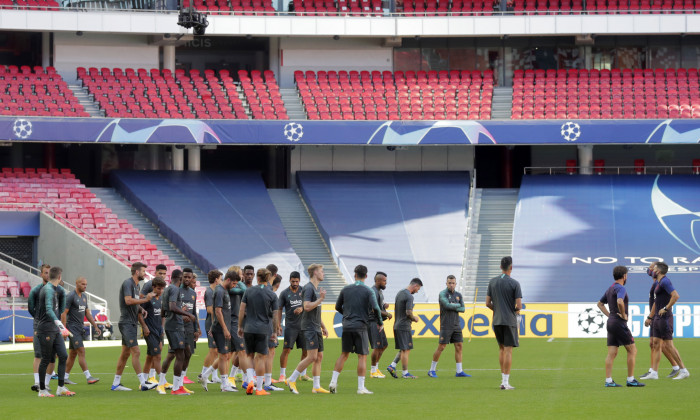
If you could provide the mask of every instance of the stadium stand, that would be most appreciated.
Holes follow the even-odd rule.
[[[493,93],[493,74],[491,70],[483,71],[451,71],[384,72],[374,71],[327,71],[296,71],[294,76],[298,91],[310,120],[400,120],[490,119]]]
[[[175,267],[173,262],[140,234],[138,230],[126,221],[119,219],[88,189],[67,169],[3,168],[0,174],[0,209],[7,211],[43,210],[55,216],[58,221],[102,250],[130,266],[132,262],[141,261],[149,265],[149,271],[154,269],[156,264],[166,264],[169,270],[168,276]],[[21,206],[16,203],[26,204]]]
[[[298,172],[298,185],[317,222],[318,226],[346,279],[352,279],[353,268],[358,264],[368,265],[370,272],[383,271],[391,274],[384,294],[388,302],[393,301],[395,294],[414,277],[421,277],[425,286],[416,301],[437,301],[438,293],[444,286],[446,275],[451,274],[459,276],[462,263],[466,228],[466,212],[469,193],[469,173],[463,172]]]
[[[239,86],[232,78],[227,70],[221,70],[218,77],[214,70],[206,70],[202,73],[195,69],[188,72],[178,69],[173,73],[167,70],[152,69],[148,72],[146,69],[94,68],[86,69],[82,67],[77,69],[78,78],[94,97],[97,103],[105,112],[107,117],[130,118],[248,119],[245,107],[239,96]],[[265,72],[265,81],[254,70],[252,80],[239,71],[240,85],[251,108],[253,119],[288,119],[284,105],[279,97],[279,88],[271,71]],[[263,112],[258,112],[260,105],[269,103],[274,106]]]
[[[616,264],[630,267],[627,286],[628,294],[643,302],[648,295],[649,283],[645,268],[657,258],[663,258],[673,266],[678,264],[680,269],[670,273],[674,286],[683,291],[683,301],[694,302],[700,299],[700,290],[695,285],[694,276],[691,271],[683,270],[682,260],[692,261],[700,252],[694,239],[694,213],[700,206],[697,175],[602,175],[598,176],[570,175],[536,176],[525,175],[522,181],[513,232],[513,259],[520,262],[517,268],[525,302],[597,302],[603,292],[612,282],[612,269]],[[577,282],[585,278],[585,287]]]
[[[252,264],[257,268],[274,262],[283,273],[301,269],[300,261],[289,244],[283,227],[259,173],[255,172],[218,172],[116,171],[112,174],[112,183],[131,203],[159,227],[161,233],[171,241],[191,260],[203,270],[220,269],[224,271],[231,265],[238,263]],[[202,207],[193,203],[206,203]]]
[[[0,4],[0,8],[8,8],[8,6],[14,6],[32,9],[36,9],[56,11],[60,10],[59,3],[55,0],[3,0]]]
[[[192,7],[201,12],[207,12],[214,15],[219,14],[226,14],[229,12],[234,12],[238,15],[251,16],[272,15],[276,11],[272,5],[272,0],[187,0],[183,0],[183,7]]]
[[[638,69],[588,70],[584,69],[558,70],[516,70],[514,74],[512,119],[556,119],[572,118],[595,119],[700,118],[700,83],[697,69]]]
[[[20,67],[13,65],[8,66],[0,65],[0,115],[33,116],[88,117],[88,115],[66,83],[53,67],[44,68],[40,66],[31,67],[26,65]]]

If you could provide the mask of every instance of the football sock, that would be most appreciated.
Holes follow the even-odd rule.
[[[307,374],[307,369],[305,368],[301,373],[302,376],[306,376]]]
[[[202,377],[207,378],[212,373],[213,369],[212,365],[204,369],[201,375]]]
[[[506,385],[509,384],[509,374],[502,374],[502,384]]]
[[[213,381],[214,380],[220,379],[218,370],[213,370],[212,377]]]
[[[627,377],[627,381],[630,382],[634,381],[635,380],[634,376],[629,376],[631,377]]]
[[[320,388],[321,387],[320,382],[320,376],[313,376],[313,388],[316,389]]]
[[[147,378],[145,378],[145,374],[141,373],[140,372],[137,376],[139,380],[140,384],[140,385],[144,385]]]
[[[201,373],[202,377],[203,376],[205,375],[205,371],[206,372],[208,367],[203,365]]]
[[[149,372],[149,378],[155,377],[156,376],[156,372],[155,368],[151,368]]]
[[[294,371],[288,381],[291,382],[296,382],[296,381],[299,377],[301,374],[299,371],[295,370]]]
[[[376,373],[378,370],[378,365],[372,365],[371,368],[371,373]]]
[[[396,368],[397,365],[396,362],[392,361],[392,363],[390,365],[391,367]]]
[[[271,384],[271,373],[265,373],[264,376],[264,385],[266,386],[270,386]]]
[[[358,376],[358,390],[361,390],[365,388],[365,377],[363,376]]]
[[[456,363],[456,372],[459,373],[463,371],[462,365],[461,361],[460,363]]]
[[[66,380],[69,379],[70,373],[66,372],[64,375],[64,379]]]
[[[247,381],[245,382],[250,382],[254,380],[255,375],[255,371],[253,368],[249,368],[248,370],[247,368]]]
[[[339,376],[340,372],[338,372],[334,370],[332,373],[331,385],[335,385],[337,384],[337,380]]]
[[[85,377],[86,377],[86,379],[91,377],[90,371],[88,370],[86,370],[83,372]]]
[[[172,391],[176,391],[180,389],[179,378],[178,376],[174,376],[173,378],[173,382]]]
[[[113,386],[116,386],[120,384],[121,382],[121,375],[115,375],[113,382]]]
[[[49,388],[51,377],[52,376],[47,373],[45,377],[45,384],[46,388]]]
[[[433,361],[432,360],[430,370],[433,371],[435,371],[438,363],[439,362]]]
[[[183,378],[186,377],[186,370],[182,370],[181,377],[181,378],[185,379]]]
[[[34,380],[35,384],[38,384],[39,382],[39,373],[34,373]]]
[[[402,373],[403,375],[407,375],[409,373],[408,370],[403,370]]]
[[[230,384],[228,380],[228,376],[226,375],[221,375],[221,387],[224,388],[230,387]]]
[[[229,375],[229,377],[234,377],[238,369],[236,366],[232,366]]]
[[[608,383],[612,383],[613,381],[611,377],[609,377],[605,379],[605,382]]]
[[[399,352],[398,352],[393,361],[394,366],[396,366],[396,364],[400,361],[400,357],[401,353]]]
[[[678,370],[679,368],[679,366],[677,365],[673,366],[672,367],[673,370]]]
[[[282,368],[281,366],[280,371],[280,376],[286,376],[286,368]]]
[[[258,376],[257,378],[256,376],[256,390],[258,391],[262,391],[263,389],[263,378],[262,376]]]
[[[684,373],[688,373],[687,369],[685,368],[681,369],[680,371]]]
[[[159,386],[164,386],[166,382],[166,375],[165,373],[161,373],[159,376]]]

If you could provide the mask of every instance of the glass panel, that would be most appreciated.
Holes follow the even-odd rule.
[[[397,71],[419,71],[421,68],[421,58],[420,49],[416,48],[404,48],[398,49],[398,48],[394,50],[394,69]]]
[[[651,59],[650,68],[675,68],[680,67],[681,55],[680,47],[676,46],[667,46],[663,47],[651,47]]]

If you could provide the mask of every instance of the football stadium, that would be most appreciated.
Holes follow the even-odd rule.
[[[700,364],[700,229],[700,31],[700,2],[683,0],[2,0],[0,6],[0,385],[3,419],[52,415],[114,418],[183,412],[200,419],[227,411],[285,418],[406,418],[480,415],[562,419],[619,416],[690,418],[699,407],[694,366]]]

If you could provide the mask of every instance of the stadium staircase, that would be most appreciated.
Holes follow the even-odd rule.
[[[492,113],[491,118],[501,120],[509,120],[511,117],[513,97],[513,87],[495,87],[493,92]]]
[[[314,263],[323,264],[325,276],[323,286],[327,291],[326,302],[335,302],[341,289],[347,284],[320,233],[316,224],[300,194],[296,189],[267,189],[270,197],[278,213],[286,232],[288,240],[305,268]]]
[[[83,107],[86,112],[92,117],[103,117],[105,116],[103,111],[99,109],[94,100],[94,97],[88,92],[87,88],[80,86],[76,84],[72,84],[68,86]]]
[[[280,89],[281,94],[290,120],[306,120],[307,116],[302,102],[296,89]]]
[[[128,202],[115,190],[111,188],[90,188],[91,191],[109,208],[121,219],[125,219],[130,223],[153,244],[157,246],[157,248],[174,261],[175,265],[183,268],[187,267],[191,267],[196,274],[200,285],[206,285],[207,280],[206,273],[197,267],[177,248],[168,240],[161,235],[157,227],[147,218]],[[154,270],[156,267],[148,267]]]
[[[490,279],[500,274],[500,261],[502,257],[511,255],[512,249],[513,222],[518,198],[518,189],[475,189],[470,219],[469,234],[467,245],[466,265],[464,269],[461,289],[466,302],[473,302],[475,292],[478,287],[477,300],[482,303],[485,299],[487,286]]]

